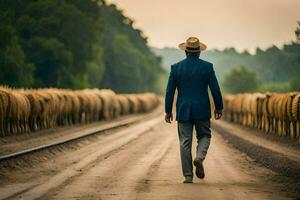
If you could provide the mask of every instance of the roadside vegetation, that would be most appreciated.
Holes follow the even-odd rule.
[[[141,92],[148,91],[161,92],[162,90],[160,82],[165,73],[161,66],[160,58],[152,53],[147,44],[147,40],[142,31],[134,27],[134,21],[125,16],[113,3],[109,5],[103,0],[89,0],[85,1],[77,0],[0,0],[0,84],[16,87],[31,87],[35,88],[44,87],[70,88],[75,89],[91,87],[110,88],[117,92]]]
[[[223,50],[211,50],[202,52],[200,58],[207,60],[213,63],[220,84],[224,92],[232,93],[243,92],[251,92],[255,91],[266,92],[277,92],[300,91],[300,22],[298,22],[298,26],[295,31],[296,39],[290,43],[283,45],[282,49],[274,45],[264,50],[257,48],[254,54],[252,54],[247,51],[239,52],[234,48],[227,48]],[[168,48],[158,49],[153,49],[156,54],[163,57],[163,65],[166,70],[169,70],[170,65],[177,62],[185,57],[184,52],[174,48]]]

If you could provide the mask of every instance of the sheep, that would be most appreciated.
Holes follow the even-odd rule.
[[[294,126],[293,129],[295,131],[293,131],[295,138],[299,140],[300,143],[300,94],[298,93],[293,100],[292,105],[292,114],[293,120],[297,121]]]
[[[90,90],[91,89],[87,89],[82,91],[84,94],[86,99],[89,103],[88,117],[88,121],[94,121],[99,120],[99,114],[101,110],[102,106],[102,104],[101,100],[97,94],[98,93],[98,89],[94,89]]]
[[[29,124],[29,127],[30,131],[36,131],[40,129],[38,122],[41,120],[42,116],[42,105],[40,96],[36,94],[36,92],[32,90],[25,90],[24,93],[25,97],[28,99],[30,106]]]
[[[260,94],[257,99],[257,123],[256,128],[262,129],[263,128],[264,118],[264,108],[266,104],[265,101],[266,103],[268,96],[267,98],[267,94]]]
[[[4,119],[6,116],[5,117],[6,110],[6,106],[8,106],[4,104],[3,99],[3,94],[0,89],[0,135],[5,136],[4,131]]]
[[[127,99],[126,96],[122,95],[117,95],[117,100],[120,106],[120,113],[121,115],[125,115],[129,113],[130,109],[128,97]]]
[[[141,94],[137,95],[137,99],[139,100],[140,108],[141,106],[140,111],[143,112],[148,112],[152,110],[157,104],[158,100],[156,96],[154,94],[150,93],[143,93],[145,94]]]
[[[72,90],[52,88],[38,89],[14,89],[3,86],[0,86],[0,136],[5,136],[10,135],[37,131],[52,128],[59,126],[72,125],[78,123],[88,123],[100,120],[109,120],[119,116],[131,113],[148,112],[155,108],[159,102],[158,98],[154,93],[134,94],[126,94],[118,95],[110,89],[95,89]]]
[[[19,109],[18,111],[19,104],[17,99],[15,95],[13,94],[11,89],[8,89],[4,92],[7,92],[9,101],[7,109],[6,122],[6,129],[7,133],[11,135],[12,134],[16,134],[20,131],[20,127],[18,127],[18,121]]]
[[[251,94],[247,93],[232,95],[227,95],[224,97],[225,111],[225,119],[233,122],[243,124],[243,125],[258,128],[268,133],[274,133],[280,136],[287,136],[300,140],[299,136],[300,132],[300,96],[299,92],[292,92],[288,93],[265,93],[267,94],[255,93]]]
[[[13,134],[24,133],[29,131],[29,125],[28,125],[30,110],[30,104],[28,100],[25,96],[24,93],[10,88],[6,88],[2,87],[1,89],[2,97],[2,102],[6,104],[6,113],[4,117],[5,117],[6,124],[4,130],[7,134]],[[2,109],[3,111],[4,109],[4,105]]]
[[[14,91],[14,95],[15,95],[19,103],[18,106],[19,104],[18,126],[21,128],[20,133],[27,133],[30,131],[29,124],[29,119],[31,112],[31,107],[30,102],[28,99],[25,94],[25,92],[22,88],[22,90],[16,90]]]
[[[224,102],[224,115],[225,113],[224,117],[228,120],[232,122],[233,122],[233,113],[232,102],[235,97],[235,95],[232,95],[228,94],[230,95],[226,95],[223,100]]]
[[[101,117],[106,120],[111,119],[113,119],[118,111],[119,110],[116,110],[121,108],[117,108],[117,104],[118,104],[117,100],[116,95],[112,90],[106,89],[102,89],[99,91],[99,95],[102,101],[103,108],[102,106],[102,108]]]
[[[128,99],[129,103],[129,112],[132,114],[140,112],[140,103],[136,95],[132,94],[128,94],[124,96]]]
[[[72,104],[71,108],[72,108],[70,115],[72,123],[75,124],[79,123],[80,121],[80,102],[78,96],[72,91],[67,91],[67,92],[71,99]]]
[[[7,127],[7,115],[9,104],[10,104],[10,100],[8,92],[6,90],[8,89],[4,87],[0,87],[0,104],[1,102],[0,111],[0,134],[1,136],[5,136],[8,132]]]

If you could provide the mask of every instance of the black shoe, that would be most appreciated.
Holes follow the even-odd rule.
[[[196,167],[196,176],[201,179],[203,179],[205,176],[203,164],[201,159],[197,158],[194,160],[194,164]]]
[[[185,181],[184,179],[183,183],[193,183],[193,178],[191,177],[185,177]]]

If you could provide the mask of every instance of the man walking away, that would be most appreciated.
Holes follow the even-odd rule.
[[[206,50],[206,45],[202,43],[195,37],[190,37],[183,43],[179,44],[179,48],[185,51],[186,55],[185,59],[177,63],[172,65],[167,86],[165,100],[165,121],[170,124],[173,119],[172,108],[175,91],[177,87],[178,93],[176,107],[176,119],[178,123],[178,132],[180,144],[180,151],[183,176],[185,177],[184,183],[193,183],[193,163],[196,168],[196,174],[198,178],[203,179],[205,175],[202,162],[204,161],[209,147],[211,138],[210,121],[211,116],[210,103],[208,92],[208,85],[213,97],[215,108],[215,119],[220,119],[222,115],[223,104],[221,92],[215,74],[212,63],[210,63],[199,58],[200,52]],[[193,131],[194,126],[196,130],[197,143],[196,156],[192,164],[192,157],[191,150]]]

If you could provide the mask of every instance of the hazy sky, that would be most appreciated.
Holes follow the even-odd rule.
[[[157,47],[165,47],[163,46],[175,47],[189,36],[197,36],[202,41],[207,44],[210,49],[215,48],[224,49],[222,48],[233,46],[240,50],[248,49],[253,50],[258,46],[264,49],[273,44],[280,46],[295,39],[294,31],[297,25],[297,20],[300,20],[300,0],[107,0],[107,2],[117,4],[118,8],[124,10],[124,13],[135,20],[135,27],[142,29],[149,40],[149,45]]]

